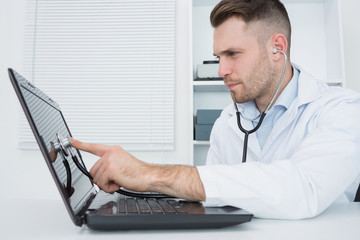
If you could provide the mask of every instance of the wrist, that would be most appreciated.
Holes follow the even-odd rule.
[[[182,166],[178,165],[174,166],[154,165],[149,164],[147,166],[147,170],[148,176],[145,178],[148,179],[147,186],[147,191],[151,191],[160,192],[169,195],[189,200],[200,201],[205,200],[205,191],[199,174],[197,168],[190,166]]]
[[[162,192],[166,191],[166,189],[171,188],[169,177],[165,174],[167,166],[163,166],[154,164],[149,164],[147,162],[145,167],[146,169],[144,172],[145,184],[148,192],[149,191]]]

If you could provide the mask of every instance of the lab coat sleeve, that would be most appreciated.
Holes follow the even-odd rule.
[[[221,119],[217,119],[213,127],[210,138],[210,146],[207,156],[207,160],[206,158],[207,165],[213,165],[220,162],[221,157],[219,155],[220,151],[219,150],[219,145],[217,141],[219,140],[219,137],[217,135],[218,132],[222,130],[217,129],[220,125],[219,120]],[[223,112],[222,114],[224,114]]]
[[[230,205],[242,208],[252,213],[257,217],[283,219],[298,219],[314,217],[323,211],[342,194],[360,174],[360,101],[358,99],[329,104],[323,107],[309,122],[312,130],[302,141],[290,159],[277,159],[268,164],[257,162],[250,162],[235,165],[217,164],[197,167],[206,192],[205,206],[213,206]],[[221,162],[214,160],[220,156],[216,154],[218,146],[214,141],[215,146],[211,146],[209,154],[213,162]]]

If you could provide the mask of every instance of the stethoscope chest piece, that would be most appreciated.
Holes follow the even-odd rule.
[[[69,136],[66,138],[62,138],[60,134],[58,133],[56,133],[56,139],[58,141],[52,142],[52,141],[50,142],[52,151],[56,154],[60,152],[65,156],[69,156],[68,148],[72,147],[72,144]]]

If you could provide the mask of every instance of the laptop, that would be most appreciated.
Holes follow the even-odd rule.
[[[133,193],[124,190],[112,194],[106,193],[95,186],[86,174],[87,171],[79,151],[69,145],[71,133],[58,104],[33,84],[12,69],[8,69],[10,79],[47,165],[50,171],[73,223],[77,226],[87,225],[90,229],[102,230],[162,229],[195,229],[227,227],[251,221],[253,215],[241,209],[229,206],[221,207],[205,207],[199,202],[190,202],[155,193]]]

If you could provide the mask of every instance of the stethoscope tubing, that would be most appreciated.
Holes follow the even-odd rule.
[[[256,132],[260,127],[266,115],[276,98],[280,90],[285,74],[287,63],[287,57],[286,53],[280,50],[277,50],[273,53],[279,52],[283,54],[284,56],[284,65],[281,78],[279,84],[275,93],[264,112],[261,113],[259,121],[256,126],[252,129],[251,130],[247,130],[242,126],[241,121],[241,114],[238,109],[237,103],[235,102],[234,101],[234,106],[236,110],[237,120],[237,124],[240,131],[244,133],[244,141],[243,148],[242,163],[246,163],[247,153],[248,138],[250,134]]]
[[[241,122],[240,112],[236,112],[237,118],[237,124],[240,130],[245,134],[244,138],[243,153],[242,159],[242,163],[246,162],[247,154],[247,147],[249,134],[253,133],[253,132],[257,131],[257,130],[261,125],[264,118],[266,114],[266,112],[261,113],[259,121],[257,125],[251,130],[247,130],[242,127]]]

